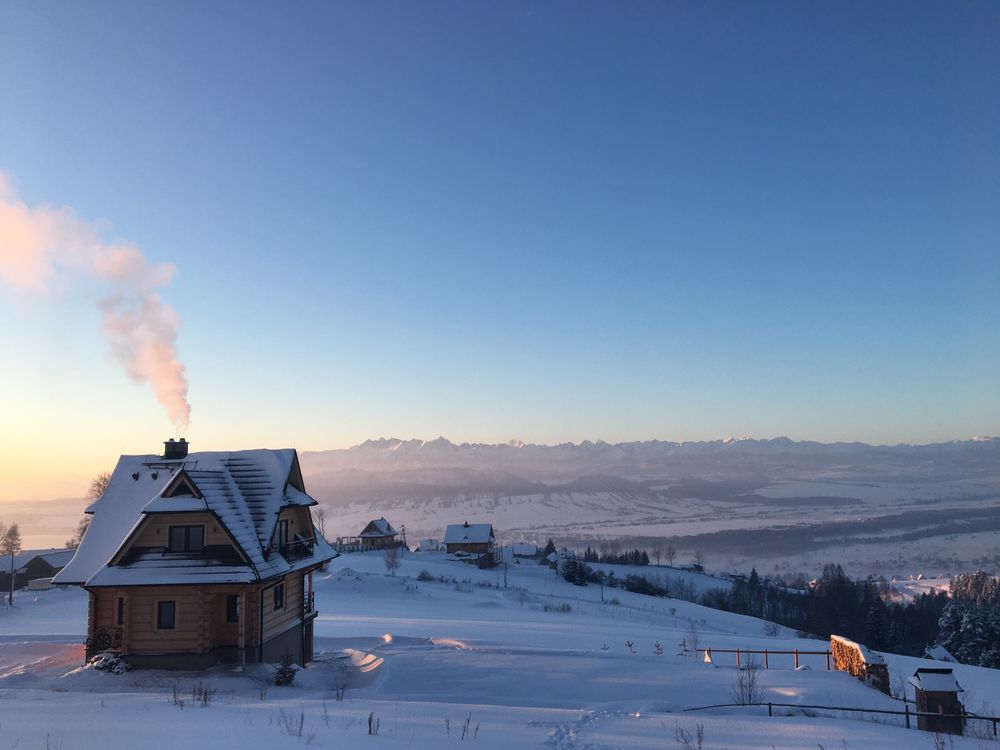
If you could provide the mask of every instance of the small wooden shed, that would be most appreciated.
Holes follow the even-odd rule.
[[[918,711],[937,714],[942,716],[918,716],[918,728],[925,731],[958,735],[962,735],[964,728],[964,707],[958,696],[959,692],[964,692],[955,679],[952,668],[918,668],[909,681],[915,690],[915,702]]]

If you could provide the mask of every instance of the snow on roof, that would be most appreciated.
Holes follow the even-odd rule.
[[[75,549],[69,548],[65,548],[57,550],[43,553],[38,555],[47,563],[54,568],[60,568],[64,566],[71,560],[75,553]]]
[[[858,649],[867,664],[885,664],[884,658],[879,654],[872,651],[862,644],[853,641],[847,638],[837,635],[830,635],[831,641],[837,641],[844,644],[849,647]]]
[[[955,679],[953,672],[950,668],[943,669],[919,668],[909,680],[910,684],[925,692],[964,692]]]
[[[452,524],[447,526],[444,541],[445,544],[461,543],[484,543],[495,541],[492,525],[487,523],[485,524],[470,524],[467,522],[463,524]]]
[[[63,548],[46,548],[48,549],[24,550],[14,556],[13,566],[16,572],[21,572],[35,558],[40,557],[53,567],[59,567],[66,564],[76,550]],[[9,573],[11,564],[10,557],[0,559],[0,571]]]
[[[292,506],[299,506],[308,507],[318,505],[316,501],[308,495],[300,491],[290,484],[285,489],[285,497],[287,505]]]
[[[940,644],[935,644],[925,650],[925,656],[938,661],[955,662],[957,661],[944,646]]]
[[[115,555],[147,513],[190,511],[212,512],[218,517],[249,561],[256,578],[268,578],[294,569],[279,555],[266,555],[281,507],[316,504],[311,498],[287,483],[296,458],[294,449],[267,450],[259,449],[233,452],[198,452],[176,460],[167,460],[155,455],[121,456],[106,491],[88,510],[94,517],[77,553],[70,562],[54,579],[55,583],[88,583],[110,585],[104,581],[124,573],[108,573],[95,577]],[[166,498],[161,495],[178,477],[181,471],[202,497],[185,494]],[[318,543],[307,561],[313,563],[322,548]],[[141,567],[129,566],[133,578]],[[293,568],[304,567],[299,559]]]
[[[376,537],[393,536],[397,533],[388,521],[384,517],[382,518],[373,520],[368,523],[363,531],[359,535],[359,537]]]

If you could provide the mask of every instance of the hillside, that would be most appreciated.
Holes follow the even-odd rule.
[[[77,589],[21,594],[13,608],[0,607],[0,701],[6,707],[0,727],[0,746],[121,749],[216,744],[248,750],[299,746],[433,748],[468,745],[485,748],[679,748],[678,730],[694,735],[702,724],[707,748],[778,748],[931,746],[931,736],[902,728],[899,722],[876,723],[857,713],[778,708],[773,719],[761,708],[711,709],[690,714],[685,709],[729,702],[736,669],[723,658],[712,666],[682,653],[680,643],[696,637],[702,646],[810,650],[826,646],[778,628],[777,635],[760,620],[715,611],[682,601],[653,599],[617,590],[613,601],[602,602],[599,586],[572,587],[541,565],[514,565],[505,588],[497,571],[481,571],[438,554],[406,554],[396,577],[386,575],[381,554],[343,555],[317,583],[317,664],[299,675],[293,688],[273,687],[268,669],[256,666],[243,673],[222,666],[206,673],[137,671],[118,676],[79,668],[86,615],[86,596]],[[770,670],[761,673],[765,701],[893,709],[901,704],[844,674],[825,672],[822,656],[797,671],[773,656]],[[992,710],[1000,688],[1000,671],[958,666],[957,671],[971,710]],[[887,655],[895,682],[921,661]],[[217,691],[209,706],[201,709],[189,696],[197,683]],[[955,740],[955,748],[982,748],[977,739]],[[368,716],[378,723],[378,736],[368,737]],[[338,685],[346,688],[343,700],[337,701]]]

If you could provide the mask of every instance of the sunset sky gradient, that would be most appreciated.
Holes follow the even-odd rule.
[[[639,2],[11,3],[0,4],[0,161],[5,205],[69,213],[102,244],[135,248],[149,268],[176,267],[168,284],[155,284],[158,299],[181,317],[176,345],[192,411],[188,437],[197,448],[342,447],[383,435],[492,442],[718,438],[733,434],[876,442],[932,442],[1000,431],[1000,4],[958,3]],[[80,495],[93,472],[110,468],[120,453],[153,451],[177,429],[149,385],[130,378],[102,334],[100,308],[108,278],[64,268],[36,289],[0,277],[1,352],[0,500]],[[0,252],[15,245],[0,234]]]

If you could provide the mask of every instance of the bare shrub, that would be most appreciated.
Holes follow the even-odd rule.
[[[279,709],[277,723],[282,733],[290,737],[294,737],[301,740],[303,734],[305,717],[304,711],[300,711],[297,715],[292,712],[287,712],[283,709]]]
[[[177,685],[172,685],[172,696],[170,700],[171,704],[176,706],[183,710],[185,703],[185,699],[182,694]]]
[[[680,728],[679,724],[675,724],[675,738],[678,746],[684,750],[702,750],[704,741],[704,725],[699,722],[696,726],[694,735],[684,729]]]
[[[208,685],[202,682],[197,682],[192,689],[192,700],[202,708],[206,708],[210,706],[212,700],[218,689],[208,687]]]
[[[737,671],[730,689],[730,694],[734,703],[742,705],[759,704],[762,694],[762,689],[759,682],[761,668],[755,657],[750,657]]]
[[[696,653],[700,647],[700,632],[696,622],[692,620],[689,625],[686,638],[687,648],[691,651]]]
[[[400,561],[398,551],[396,547],[390,547],[385,549],[384,563],[387,570],[394,576],[400,564]]]

